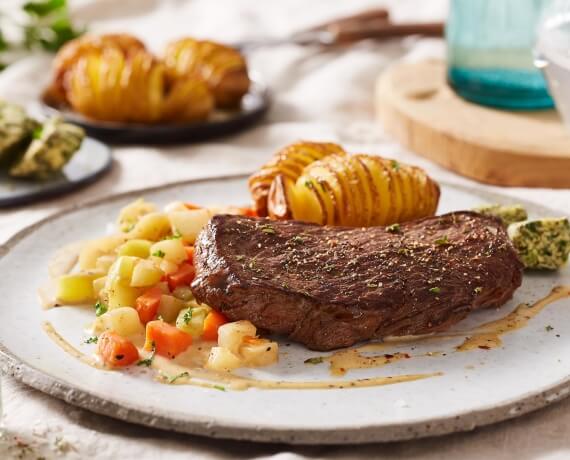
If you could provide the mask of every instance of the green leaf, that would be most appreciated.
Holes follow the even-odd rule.
[[[66,9],[67,5],[66,0],[46,0],[42,1],[32,1],[28,2],[23,5],[23,10],[29,14],[34,15],[39,17],[43,17],[55,12],[59,10]]]
[[[107,305],[100,301],[97,301],[94,307],[96,316],[98,317],[104,314],[108,311],[108,309]]]
[[[319,357],[315,357],[309,358],[304,361],[305,364],[319,364],[324,362],[324,358],[321,356]]]

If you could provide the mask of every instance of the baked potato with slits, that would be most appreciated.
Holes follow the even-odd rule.
[[[116,48],[127,56],[139,51],[145,50],[145,46],[140,40],[133,36],[126,34],[109,34],[97,36],[97,35],[86,34],[65,44],[59,51],[54,61],[53,68],[54,77],[51,85],[46,92],[46,97],[53,105],[62,105],[68,102],[67,98],[65,85],[66,75],[82,56],[95,52],[100,53],[109,48]]]
[[[164,65],[156,60],[152,55],[144,50],[132,51],[128,54],[116,47],[109,47],[101,51],[89,52],[80,57],[66,74],[67,97],[70,105],[75,111],[91,118],[105,121],[151,123],[167,121],[176,121],[180,122],[202,120],[207,118],[213,106],[213,100],[205,83],[200,79],[188,77],[178,79],[174,82],[168,82]]]
[[[356,226],[369,226],[388,225],[433,215],[436,211],[440,194],[439,186],[420,168],[399,163],[393,160],[365,154],[349,155],[337,144],[298,143],[281,150],[276,156],[249,179],[249,185],[256,209],[260,215],[268,215],[275,219],[293,219],[331,225]]]
[[[248,184],[253,200],[255,210],[259,216],[268,216],[267,200],[273,183],[278,176],[281,184],[276,190],[276,192],[294,184],[303,171],[306,166],[329,155],[335,154],[340,155],[345,155],[343,148],[337,144],[331,143],[305,142],[298,142],[284,148],[277,152],[271,160],[249,178]],[[283,219],[292,217],[288,214],[289,207],[278,213]],[[279,199],[279,203],[284,202]],[[277,201],[273,203],[277,206]]]
[[[172,80],[187,76],[198,76],[205,80],[214,96],[216,107],[221,108],[235,108],[239,106],[242,98],[249,90],[250,82],[245,59],[238,50],[233,48],[209,41],[202,41],[189,38],[183,38],[168,45],[165,53],[164,60],[169,76]]]

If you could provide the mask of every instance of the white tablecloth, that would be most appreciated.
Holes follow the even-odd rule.
[[[263,162],[279,147],[299,139],[340,141],[351,150],[382,154],[420,165],[438,179],[492,189],[454,175],[404,150],[384,135],[381,128],[373,119],[373,85],[378,74],[388,65],[398,59],[414,59],[444,55],[440,39],[408,39],[381,43],[362,43],[349,49],[328,51],[290,46],[255,51],[249,57],[251,65],[272,86],[274,97],[272,110],[261,125],[243,134],[207,144],[163,148],[157,147],[123,146],[114,149],[115,164],[112,172],[97,183],[72,195],[26,207],[0,212],[0,243],[25,226],[72,203],[181,179],[250,172]],[[412,442],[352,447],[294,447],[213,440],[152,430],[116,421],[78,409],[28,388],[5,376],[2,382],[5,433],[0,443],[0,458],[100,458],[104,459],[199,458],[270,458],[275,459],[334,458],[479,459],[570,459],[570,400],[518,419],[468,433]],[[384,5],[389,7],[395,20],[437,20],[445,17],[447,2],[443,0],[342,1],[310,0],[192,0],[72,0],[76,20],[88,22],[91,31],[129,31],[144,39],[154,49],[159,50],[167,40],[187,34],[229,41],[260,36],[284,36],[298,29],[338,16]],[[0,74],[0,96],[32,107],[48,75],[49,57],[34,56],[12,66]],[[511,195],[543,203],[570,214],[570,192],[566,191],[512,189],[501,190]]]

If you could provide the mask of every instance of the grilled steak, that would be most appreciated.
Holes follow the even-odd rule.
[[[349,346],[359,341],[391,335],[423,334],[444,330],[461,320],[471,311],[479,308],[500,306],[510,299],[522,280],[522,265],[500,221],[474,212],[457,212],[388,227],[356,228],[322,226],[294,221],[277,222],[265,219],[220,215],[213,217],[196,242],[195,260],[197,276],[191,287],[196,299],[221,311],[232,320],[248,319],[258,327],[290,338],[318,351]]]

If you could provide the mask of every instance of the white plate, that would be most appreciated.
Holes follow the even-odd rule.
[[[42,330],[43,321],[50,320],[64,338],[81,349],[88,350],[89,345],[80,345],[85,336],[82,329],[93,317],[92,310],[64,307],[42,312],[35,290],[47,277],[48,260],[59,247],[70,242],[100,236],[105,230],[106,223],[114,220],[120,207],[140,195],[161,204],[181,198],[200,204],[245,204],[249,199],[244,177],[182,183],[119,196],[59,214],[21,232],[9,241],[0,262],[2,276],[0,336],[3,369],[29,385],[89,410],[132,422],[189,433],[228,438],[295,443],[350,443],[407,439],[469,429],[515,416],[546,405],[566,395],[570,388],[570,299],[562,300],[546,309],[525,328],[504,337],[504,347],[495,350],[454,353],[452,345],[429,342],[417,345],[416,355],[424,351],[447,350],[446,356],[428,357],[400,361],[381,368],[352,371],[346,378],[420,373],[443,372],[442,376],[418,381],[379,387],[333,390],[272,390],[222,391],[183,385],[161,385],[137,369],[131,373],[95,370],[71,357],[54,344]],[[505,314],[521,302],[528,302],[546,296],[553,285],[570,284],[570,274],[567,268],[559,273],[525,275],[523,286],[516,292],[515,299],[498,311],[475,312],[461,329]],[[251,372],[254,376],[266,379],[331,379],[325,365],[305,365],[302,361],[318,354],[291,344],[277,366]],[[444,185],[440,212],[468,208],[486,202],[512,203],[512,199]],[[533,216],[557,213],[526,204]],[[555,328],[552,332],[546,330],[547,324]]]

